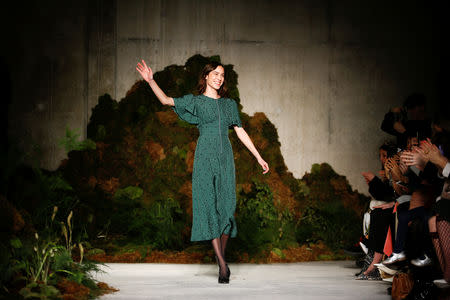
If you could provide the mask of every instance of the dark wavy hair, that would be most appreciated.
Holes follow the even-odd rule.
[[[222,66],[225,69],[224,65],[218,62],[211,62],[207,64],[206,64],[201,73],[198,82],[197,86],[197,90],[199,94],[203,94],[205,92],[207,83],[206,82],[206,77],[211,71],[215,70],[218,66]],[[225,77],[222,85],[218,91],[218,93],[221,97],[225,97],[228,95],[228,91],[226,81]]]
[[[397,148],[395,144],[391,142],[384,142],[379,148],[379,150],[383,150],[387,152],[387,157],[389,158],[394,156],[397,152]]]

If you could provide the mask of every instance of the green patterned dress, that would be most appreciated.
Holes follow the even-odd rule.
[[[234,126],[242,127],[236,102],[232,99],[224,98],[215,99],[203,95],[195,96],[190,94],[179,98],[174,98],[175,105],[173,109],[181,119],[191,124],[196,124],[200,134],[196,145],[192,178],[192,190],[193,218],[191,236],[191,241],[211,240],[219,237],[223,234],[228,234],[232,237],[236,237],[237,231],[234,215],[236,204],[235,170],[233,152],[228,136],[228,129]]]

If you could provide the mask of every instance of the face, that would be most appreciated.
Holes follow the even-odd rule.
[[[409,137],[407,140],[407,149],[410,150],[413,148],[411,147],[417,146],[419,145],[418,140],[418,138],[416,137]]]
[[[443,129],[440,125],[434,124],[433,123],[432,128],[433,132],[439,133],[443,132]]]
[[[225,72],[223,67],[222,66],[218,66],[217,68],[212,71],[206,76],[206,80],[207,86],[208,86],[216,90],[219,90],[222,85],[224,81],[224,76]]]
[[[382,149],[380,149],[379,152],[379,158],[382,164],[384,165],[386,163],[387,157],[387,151]]]
[[[424,118],[425,118],[426,114],[425,106],[417,106],[413,108],[408,110],[408,114],[412,120],[420,120]]]

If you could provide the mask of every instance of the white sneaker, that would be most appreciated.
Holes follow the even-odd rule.
[[[374,266],[378,268],[380,270],[390,275],[394,275],[398,273],[400,271],[392,269],[391,269],[383,264],[381,263],[377,264],[374,264]]]
[[[432,264],[432,260],[425,254],[425,258],[423,259],[418,258],[411,260],[411,264],[418,267],[423,267],[428,266]]]
[[[443,279],[437,279],[433,281],[433,282],[437,287],[441,289],[445,289],[449,287],[450,287],[450,283],[448,283]]]
[[[382,262],[385,265],[389,265],[398,262],[406,260],[406,256],[403,250],[402,252],[398,253],[394,253],[389,257]]]

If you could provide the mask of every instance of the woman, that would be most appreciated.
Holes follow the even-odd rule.
[[[443,179],[442,190],[436,200],[433,211],[433,215],[428,220],[429,231],[435,249],[436,255],[438,259],[446,282],[450,284],[450,165],[447,153],[439,149],[449,149],[449,146],[439,147],[427,140],[422,142],[420,147],[416,148],[414,152],[405,153],[403,158],[407,165],[415,165],[426,164],[430,162],[438,168],[438,176]],[[415,259],[415,265],[422,266],[428,264],[429,257]]]
[[[234,160],[231,145],[228,138],[228,129],[233,128],[241,141],[255,157],[263,169],[263,175],[269,171],[269,165],[263,160],[246,132],[242,127],[236,102],[225,97],[227,91],[225,79],[225,71],[222,64],[214,62],[210,63],[205,66],[199,79],[198,90],[199,95],[195,96],[191,94],[178,98],[167,97],[154,80],[151,68],[150,69],[142,59],[142,64],[138,63],[136,69],[148,83],[159,100],[162,104],[172,106],[174,110],[181,119],[197,126],[200,133],[196,146],[192,179],[193,219],[191,241],[211,240],[219,265],[219,283],[229,283],[230,271],[225,260],[225,250],[229,236],[235,237],[237,233],[234,215],[236,201]]]
[[[371,252],[373,252],[373,256],[369,255],[365,265],[361,271],[357,275],[356,280],[381,280],[379,272],[376,268],[376,264],[381,262],[384,250],[384,246],[388,229],[393,217],[392,211],[394,206],[387,204],[393,201],[394,196],[394,192],[387,179],[384,167],[388,160],[396,154],[396,148],[389,144],[385,143],[379,147],[379,157],[382,168],[379,173],[380,178],[371,172],[363,172],[362,174],[369,186],[369,192],[374,199],[370,203],[370,219],[368,247]]]

